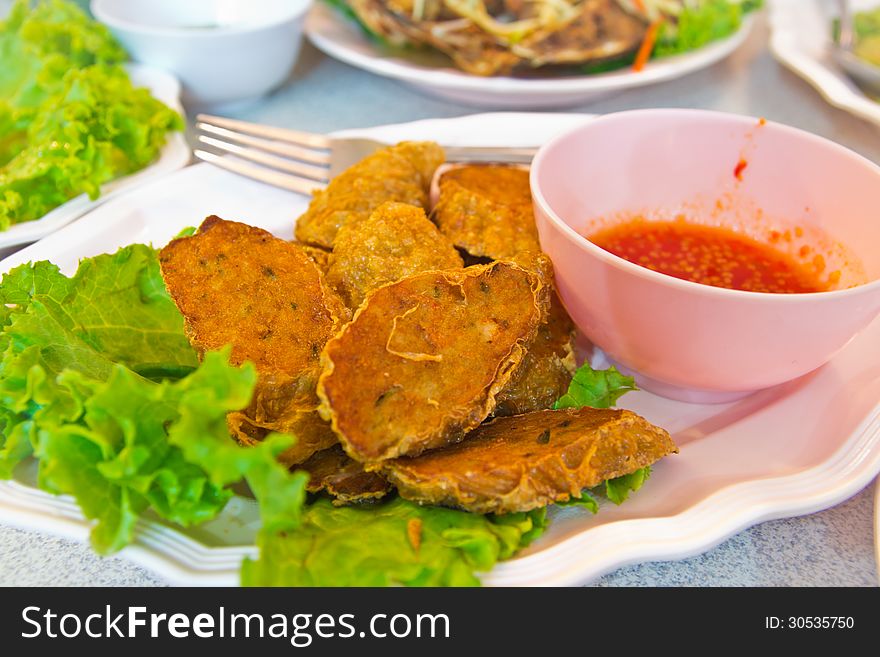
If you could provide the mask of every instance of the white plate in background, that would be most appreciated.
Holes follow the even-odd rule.
[[[366,35],[357,23],[343,17],[331,7],[318,0],[306,18],[305,33],[314,45],[329,56],[372,73],[407,83],[427,94],[463,104],[489,109],[532,109],[564,107],[585,103],[616,91],[655,83],[679,77],[708,66],[726,57],[739,47],[747,37],[754,22],[754,16],[747,16],[738,32],[731,36],[691,52],[650,61],[642,72],[634,72],[626,68],[608,73],[576,75],[553,75],[526,77],[501,76],[483,77],[456,70],[449,59],[439,53],[395,50],[388,49]]]
[[[772,32],[770,43],[771,49],[778,60],[813,86],[832,105],[880,125],[880,104],[864,94],[836,63],[831,55],[832,39],[832,21],[837,15],[836,0],[769,0],[770,23]],[[851,0],[854,12],[880,6],[880,0]]]
[[[810,513],[833,506],[860,491],[880,472],[880,321],[876,321],[824,367],[800,379],[727,405],[700,405],[675,402],[642,391],[624,396],[620,403],[670,431],[682,451],[659,462],[646,486],[619,508],[605,503],[598,515],[572,508],[556,514],[546,534],[518,557],[498,566],[483,579],[489,585],[578,585],[628,563],[684,558],[707,550],[731,535],[761,521]],[[0,262],[0,272],[29,260],[50,259],[71,275],[80,258],[110,251],[133,242],[151,242],[157,246],[210,214],[255,224],[289,239],[295,219],[306,207],[307,199],[200,163],[111,200],[79,221]],[[235,585],[241,558],[257,554],[252,542],[260,520],[254,502],[236,497],[219,517],[201,526],[182,530],[148,518],[138,522],[135,542],[120,553],[175,584]],[[349,132],[382,140],[434,139],[450,145],[537,145],[591,117],[572,114],[482,114],[453,119],[424,121]],[[54,497],[35,488],[35,463],[18,470],[14,481],[0,482],[0,522],[87,540],[89,526],[69,497]]]
[[[94,200],[83,194],[72,199],[52,210],[41,218],[12,225],[7,231],[0,231],[0,250],[34,242],[57,230],[120,193],[134,188],[158,177],[184,167],[189,162],[191,154],[182,132],[173,132],[168,134],[167,140],[156,161],[142,170],[107,183],[101,187],[101,196]],[[180,84],[173,76],[159,69],[129,62],[126,66],[134,87],[146,87],[154,97],[182,114],[183,110],[180,101]]]

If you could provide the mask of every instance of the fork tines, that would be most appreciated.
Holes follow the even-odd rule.
[[[228,118],[199,114],[197,118],[198,141],[211,147],[215,152],[197,149],[194,153],[198,158],[239,174],[273,185],[308,195],[326,186],[330,178],[331,140],[322,135],[256,124]]]

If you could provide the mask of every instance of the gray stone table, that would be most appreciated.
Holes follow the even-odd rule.
[[[619,569],[594,582],[599,586],[878,586],[873,537],[874,494],[872,485],[839,506],[812,515],[763,523],[742,532],[702,555],[676,562],[647,563]],[[688,107],[721,110],[763,117],[797,126],[841,143],[880,163],[880,129],[827,105],[812,88],[777,63],[768,50],[768,30],[763,16],[746,44],[728,59],[709,68],[677,80],[619,94],[569,111],[600,113],[646,107]],[[288,84],[270,96],[230,113],[243,119],[319,132],[436,117],[456,117],[476,111],[470,108],[422,96],[406,87],[326,58],[307,44]],[[86,546],[40,533],[0,526],[0,585],[164,585],[162,578],[118,558],[99,558]]]

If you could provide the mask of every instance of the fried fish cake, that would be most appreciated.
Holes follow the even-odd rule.
[[[678,450],[668,433],[630,411],[617,409],[597,409],[585,407],[578,409],[547,410],[521,415],[495,419],[473,431],[461,443],[414,458],[400,458],[383,462],[380,471],[396,486],[403,497],[418,502],[456,507],[479,513],[504,513],[530,510],[579,496],[582,490],[650,465],[665,456]]]
[[[533,213],[528,171],[520,168],[495,165],[474,165],[453,168],[441,175],[439,183],[439,198],[432,215],[439,228],[455,245],[472,255],[500,259],[509,259],[522,251],[541,251]]]
[[[558,398],[566,393],[576,368],[574,349],[575,330],[573,323],[555,292],[551,296],[550,309],[547,322],[540,326],[534,339],[528,346],[526,355],[521,365],[508,384],[498,395],[494,416],[517,415],[550,408]]]
[[[497,394],[507,384],[525,354],[525,345],[533,339],[549,308],[549,291],[541,277],[514,264],[501,262],[454,271],[430,271],[376,289],[359,309],[351,323],[327,343],[321,358],[324,365],[318,388],[322,415],[330,420],[348,454],[356,460],[369,463],[406,454],[413,454],[459,441],[493,411]]]
[[[337,232],[341,226],[368,218],[374,210],[387,201],[406,203],[424,208],[428,207],[429,189],[433,173],[445,158],[442,148],[434,142],[402,142],[373,153],[331,180],[327,188],[316,193],[306,212],[296,221],[295,237],[302,242],[325,248],[333,248]]]
[[[391,486],[384,477],[377,473],[364,471],[362,464],[351,459],[337,443],[332,447],[317,452],[295,469],[308,472],[310,478],[306,488],[310,492],[326,491],[335,498],[334,503],[338,505],[360,502],[381,498],[391,490]]]
[[[231,431],[242,443],[249,444],[261,439],[270,431],[290,432],[298,437],[297,443],[282,455],[281,461],[290,464],[302,461],[316,451],[337,442],[331,428],[317,414],[316,384],[320,371],[320,354],[326,342],[350,316],[347,309],[326,285],[313,261],[298,247],[261,229],[209,216],[195,235],[173,240],[158,254],[166,287],[183,315],[189,340],[201,353],[231,345],[231,361],[237,365],[249,361],[255,364],[259,379],[249,408],[228,416]]]
[[[549,408],[566,391],[576,368],[574,349],[575,329],[573,323],[555,291],[552,263],[547,255],[539,252],[522,252],[513,257],[512,261],[540,275],[548,286],[552,288],[550,309],[546,323],[540,326],[535,338],[527,347],[527,353],[522,364],[508,385],[499,394],[494,416],[516,415]]]
[[[463,261],[454,247],[427,218],[422,208],[401,203],[388,202],[376,209],[367,220],[342,225],[338,233],[327,271],[327,281],[339,294],[348,307],[354,309],[359,307],[369,292],[386,284],[423,271],[463,268]]]
[[[326,249],[299,242],[294,241],[294,243],[304,251],[315,264],[322,273],[326,276],[330,261],[331,251]]]

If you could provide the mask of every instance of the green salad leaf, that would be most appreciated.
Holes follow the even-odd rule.
[[[115,253],[84,259],[72,278],[65,277],[54,264],[46,262],[28,263],[12,270],[0,279],[0,303],[7,305],[8,323],[0,340],[12,340],[18,350],[36,344],[56,375],[66,368],[73,368],[105,378],[109,371],[108,361],[121,364],[139,373],[147,372],[159,378],[174,378],[196,368],[199,359],[184,334],[182,317],[166,291],[154,250],[148,246],[136,244],[120,249]]]
[[[605,482],[605,495],[609,500],[618,505],[623,503],[628,497],[630,493],[639,490],[645,482],[650,477],[651,471],[650,466],[646,466],[631,473]]]
[[[242,568],[242,584],[250,586],[386,586],[395,584],[413,586],[474,586],[480,584],[476,573],[488,571],[499,561],[511,557],[543,531],[546,522],[544,510],[500,516],[485,516],[446,508],[423,506],[398,498],[377,505],[336,507],[328,499],[319,499],[306,508],[300,528],[288,533],[259,532],[260,557],[257,561],[246,560]]]
[[[285,531],[297,526],[305,494],[305,476],[289,474],[275,459],[290,443],[291,437],[274,436],[255,448],[241,448],[230,439],[225,414],[248,405],[257,378],[253,366],[233,367],[226,352],[209,352],[200,364],[184,333],[182,317],[165,289],[154,249],[135,244],[112,253],[83,260],[74,276],[68,278],[48,262],[31,263],[13,269],[0,280],[0,303],[5,310],[0,335],[0,477],[11,477],[16,464],[33,452],[39,462],[38,486],[52,493],[73,495],[86,517],[96,521],[91,543],[101,554],[116,551],[131,541],[137,519],[148,510],[167,521],[186,526],[215,517],[231,496],[228,486],[245,479],[261,504],[266,528]]]
[[[576,371],[567,392],[557,400],[553,408],[578,408],[586,406],[597,408],[611,408],[623,394],[638,389],[633,378],[623,375],[614,367],[604,370],[595,370],[587,362]]]
[[[588,490],[584,490],[579,497],[573,497],[566,501],[560,502],[556,502],[555,506],[563,508],[574,507],[587,509],[594,514],[598,513],[599,509],[599,505],[597,501]]]
[[[180,408],[188,403],[194,389],[203,396],[207,390],[219,397],[221,392],[212,388],[211,375],[197,377],[202,371],[178,382],[157,384],[144,379],[121,365],[115,365],[106,381],[96,380],[75,370],[66,370],[53,381],[57,398],[42,398],[40,411],[34,419],[35,437],[34,451],[40,463],[39,486],[55,494],[65,493],[74,496],[86,517],[98,521],[92,532],[92,544],[99,553],[112,553],[130,543],[137,518],[150,507],[162,518],[184,526],[208,520],[223,508],[232,493],[214,484],[204,470],[186,460],[181,449],[171,442],[172,431],[179,433]],[[215,441],[229,441],[224,431],[214,435]],[[230,408],[234,408],[236,399],[223,399]],[[41,372],[38,364],[31,370]]]
[[[102,184],[146,167],[158,156],[169,131],[184,129],[180,115],[152,97],[146,89],[135,89],[121,64],[128,56],[105,27],[87,17],[75,4],[61,0],[17,0],[9,16],[0,22],[0,204],[0,231],[15,223],[36,219],[83,192],[96,199]]]
[[[735,33],[740,27],[745,14],[761,6],[760,0],[739,1],[735,0],[701,0],[696,3],[686,4],[674,23],[667,22],[662,25],[652,56],[656,58],[692,51],[702,47],[714,41],[723,39]]]

